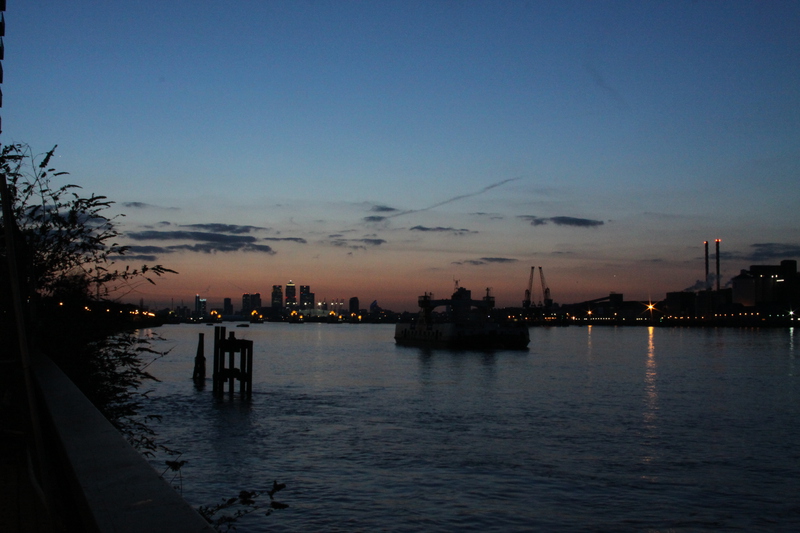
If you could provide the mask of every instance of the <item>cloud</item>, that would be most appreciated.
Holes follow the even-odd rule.
[[[212,243],[201,243],[190,245],[186,244],[182,245],[169,246],[168,249],[174,251],[184,251],[204,253],[209,253],[223,252],[223,253],[240,251],[245,252],[252,252],[265,253],[271,255],[277,254],[270,246],[247,243],[224,243],[214,242]]]
[[[418,225],[417,226],[411,227],[409,231],[434,232],[442,232],[451,233],[455,235],[476,234],[479,232],[471,230],[465,229],[458,229],[451,227],[429,227]]]
[[[720,250],[720,259],[724,261],[736,261],[749,262],[752,264],[776,264],[783,260],[800,258],[800,245],[796,244],[776,243],[754,243],[749,246],[749,251],[742,252]]]
[[[335,237],[326,242],[329,244],[336,247],[344,247],[356,250],[364,250],[368,247],[375,247],[388,242],[383,239],[377,238],[343,239],[345,238]]]
[[[177,211],[180,208],[174,207],[163,207],[155,205],[142,202],[124,202],[119,204],[126,208],[139,209],[160,209],[173,210]]]
[[[110,257],[111,260],[118,261],[136,261],[153,262],[158,260],[157,256],[153,255],[127,255],[122,256],[118,256]]]
[[[773,243],[756,243],[751,245],[752,251],[746,258],[752,261],[758,262],[772,260],[780,260],[796,258],[800,257],[800,245],[795,244]]]
[[[629,107],[626,101],[618,91],[607,83],[604,77],[592,64],[587,61],[583,65],[596,85],[606,93],[611,99],[615,101],[621,110],[628,110]]]
[[[522,177],[517,177],[513,178],[509,178],[489,185],[475,192],[465,194],[452,197],[423,208],[415,210],[408,210],[396,213],[386,218],[393,218],[413,213],[428,211],[441,206],[464,199],[480,195],[485,193],[492,189],[499,187],[507,183],[522,179]]]
[[[558,216],[546,218],[527,215],[521,215],[517,217],[529,221],[532,226],[539,226],[551,223],[559,226],[582,227],[595,227],[603,225],[604,221],[564,216]]]
[[[133,232],[126,234],[127,238],[137,241],[193,241],[197,244],[182,244],[163,247],[153,246],[130,246],[128,250],[138,253],[151,255],[156,254],[167,254],[182,251],[205,253],[213,253],[220,252],[224,253],[236,251],[265,253],[273,256],[276,252],[268,245],[258,244],[259,239],[253,236],[237,235],[230,235],[221,233],[190,231],[162,231],[149,230],[138,232]]]
[[[157,255],[172,252],[166,248],[155,246],[126,246],[124,255],[110,257],[113,261],[144,261],[151,262],[157,260]]]
[[[398,209],[383,205],[374,205],[370,210],[370,211],[375,212],[394,212],[398,211]]]
[[[356,241],[362,242],[370,246],[378,246],[387,242],[383,239],[375,238],[364,238],[362,239],[356,239]]]
[[[127,246],[126,257],[128,252],[132,252],[136,254],[154,254],[169,253],[168,249],[163,247],[155,246]]]
[[[504,219],[504,216],[500,214],[495,213],[479,212],[474,212],[472,213],[468,213],[473,216],[486,217],[492,220],[500,220]]]
[[[216,243],[237,244],[251,244],[256,242],[258,238],[251,236],[229,235],[221,233],[192,231],[161,231],[147,230],[149,231],[134,232],[126,234],[127,237],[134,240],[183,240]]]
[[[492,257],[483,257],[478,259],[466,260],[458,262],[454,262],[453,264],[460,265],[471,265],[475,266],[488,264],[499,263],[511,263],[518,262],[518,260],[514,258]]]
[[[363,221],[367,223],[376,223],[383,222],[388,218],[383,216],[379,216],[375,215],[377,216],[369,216],[363,217]]]
[[[306,239],[297,237],[285,237],[281,238],[277,237],[266,237],[261,240],[268,241],[286,241],[295,242],[303,244],[307,243]]]
[[[253,231],[261,231],[259,230],[267,231],[267,228],[245,225],[235,225],[216,223],[211,223],[207,224],[198,224],[182,225],[179,227],[193,228],[201,230],[219,233],[244,234]]]
[[[712,279],[707,282],[700,280],[696,280],[696,282],[691,286],[683,289],[682,292],[692,292],[697,291],[704,290],[710,287],[713,287],[713,283]],[[714,275],[710,275],[709,278],[714,278],[717,277]]]

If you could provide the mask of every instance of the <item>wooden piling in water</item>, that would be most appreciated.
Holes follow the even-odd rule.
[[[204,356],[204,334],[199,332],[199,338],[192,379],[196,382],[201,382],[205,380],[206,376],[206,360]]]
[[[213,384],[213,394],[218,397],[224,394],[225,385],[227,381],[229,395],[233,396],[236,379],[240,380],[240,396],[244,399],[251,399],[252,391],[253,351],[253,341],[236,339],[232,331],[226,340],[225,335],[225,327],[217,326],[215,330],[214,347],[214,360],[212,380]],[[235,354],[240,353],[239,368],[235,366]]]

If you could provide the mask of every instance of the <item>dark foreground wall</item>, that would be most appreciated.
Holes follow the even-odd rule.
[[[86,531],[125,533],[184,532],[214,532],[213,528],[157,474],[50,359],[39,355],[33,366],[34,378],[38,385],[42,406],[41,416],[53,448],[48,454],[54,480],[50,485],[57,499],[63,496],[62,507],[69,507],[66,522],[80,521],[81,524],[64,524]]]

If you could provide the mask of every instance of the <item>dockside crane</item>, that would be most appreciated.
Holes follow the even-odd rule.
[[[548,309],[552,308],[553,302],[550,294],[550,290],[547,286],[545,280],[542,267],[540,265],[539,269],[540,279],[542,288],[543,302],[544,307]]]
[[[528,309],[531,305],[531,298],[532,288],[536,266],[532,266],[531,269],[528,285],[525,291],[524,299],[522,303],[523,308]]]

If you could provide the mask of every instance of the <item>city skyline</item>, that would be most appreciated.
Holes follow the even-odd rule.
[[[625,2],[234,2],[224,5],[183,1],[110,4],[35,0],[10,5],[6,15],[2,143],[25,142],[38,154],[58,145],[52,164],[86,192],[109,196],[129,252],[117,265],[161,264],[180,273],[136,286],[124,299],[162,307],[203,294],[210,302],[296,278],[313,287],[318,297],[360,298],[397,311],[414,310],[423,291],[448,297],[456,280],[477,294],[490,286],[500,307],[520,305],[531,265],[542,266],[555,301],[568,304],[617,292],[632,300],[647,300],[703,284],[703,242],[721,239],[721,281],[724,285],[746,267],[800,258],[800,217],[796,184],[800,169],[800,4],[795,2],[655,3]]]
[[[796,277],[796,260],[781,260],[780,265],[772,264],[749,265],[739,270],[737,275],[724,282],[720,273],[721,255],[719,247],[722,239],[715,239],[715,252],[709,254],[709,242],[704,240],[705,258],[704,280],[698,280],[693,286],[674,291],[669,291],[661,296],[652,295],[646,299],[651,304],[668,301],[670,293],[693,292],[718,292],[733,288],[733,293],[723,297],[720,302],[728,302],[732,296],[734,304],[754,305],[756,303],[743,300],[740,286],[738,297],[734,281],[746,275],[752,270],[759,272],[771,272],[782,269],[784,264],[794,264],[795,272],[788,277]],[[261,305],[261,295],[260,291],[242,293],[242,304],[240,312],[234,313],[233,308],[222,313],[228,315],[246,315],[255,308],[292,309],[298,310],[319,308],[325,310],[330,306],[343,308],[347,299],[351,305],[359,300],[358,296],[328,298],[324,296],[317,300],[309,285],[300,285],[301,299],[283,300],[283,284],[272,285],[271,297],[267,304]],[[499,308],[525,308],[529,306],[543,306],[548,307],[555,303],[556,307],[585,303],[586,301],[572,301],[554,302],[550,297],[551,289],[545,279],[542,269],[532,266],[530,272],[530,277],[523,298],[516,302],[502,303]],[[227,309],[231,304],[232,298],[223,296],[223,305],[208,308],[218,310]],[[208,300],[197,293],[195,297],[195,311],[198,311],[197,302],[202,300],[204,308]],[[176,305],[173,298],[168,307],[173,310],[179,307],[186,308],[183,301]],[[625,295],[619,292],[611,291],[609,295],[616,296],[621,302]],[[398,310],[386,308],[387,311],[400,312],[413,311],[405,307]],[[454,279],[452,290],[458,289],[460,281]],[[377,300],[373,300],[370,306],[375,305],[383,309]],[[290,279],[286,286],[296,287]],[[710,265],[712,259],[717,267],[712,269]],[[252,297],[258,304],[249,305]],[[491,287],[485,288],[495,297]],[[604,299],[605,294],[591,300]],[[788,276],[776,276],[782,281]],[[627,301],[637,301],[628,297]],[[303,298],[304,293],[308,298]]]

